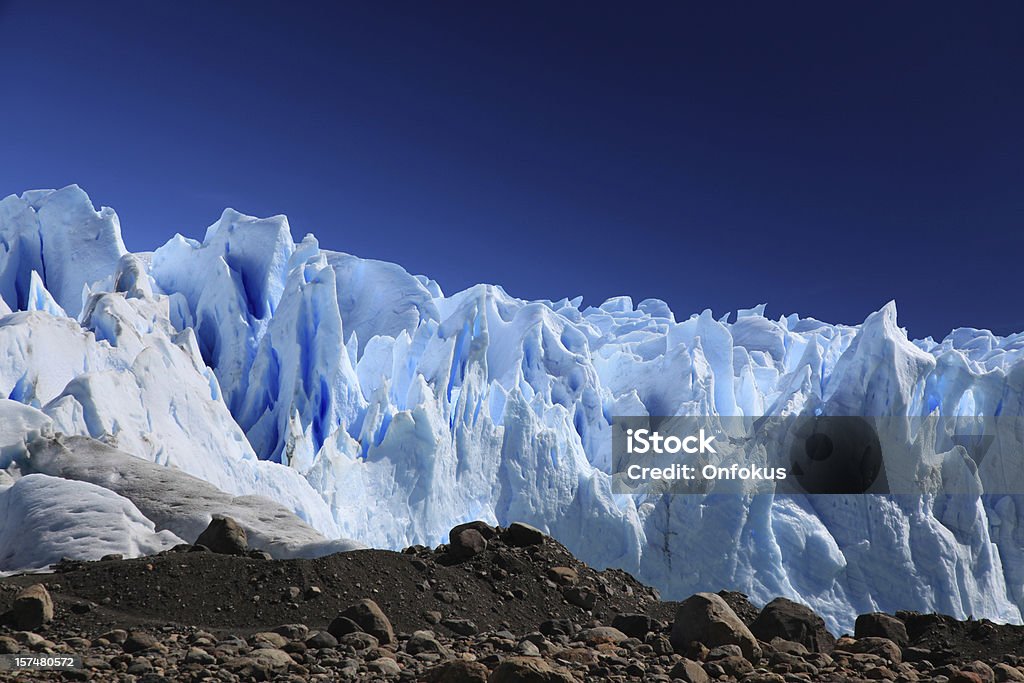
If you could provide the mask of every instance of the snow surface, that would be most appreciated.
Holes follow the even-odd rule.
[[[764,602],[781,594],[811,604],[835,630],[850,629],[854,614],[875,610],[913,609],[1020,622],[1024,599],[1024,496],[998,494],[1007,461],[968,472],[954,452],[919,452],[922,494],[894,496],[745,495],[621,496],[610,491],[611,415],[1024,415],[1024,333],[1002,338],[983,330],[957,329],[942,340],[909,341],[890,302],[857,326],[832,325],[794,315],[770,320],[761,305],[718,320],[708,311],[679,320],[663,301],[619,297],[585,308],[580,300],[523,301],[487,284],[446,296],[435,282],[397,266],[321,249],[312,235],[295,244],[286,218],[256,219],[228,209],[200,241],[177,236],[152,254],[126,255],[112,210],[96,211],[75,186],[55,192],[33,192],[0,201],[0,375],[1,415],[0,450],[18,487],[32,467],[105,486],[154,522],[167,511],[143,483],[159,476],[152,463],[202,479],[225,494],[199,497],[210,505],[175,527],[190,535],[213,508],[253,494],[272,499],[327,538],[351,538],[380,548],[441,542],[453,524],[474,519],[500,523],[523,520],[550,532],[590,565],[623,567],[673,598],[729,586]],[[105,465],[98,446],[68,448],[44,467],[41,446],[52,432],[91,437],[142,460],[141,470],[119,453]],[[974,491],[970,496],[935,494],[945,480]],[[0,517],[0,539],[27,520]],[[103,476],[105,466],[135,483],[114,485]],[[30,406],[50,422],[15,407]]]
[[[0,569],[37,568],[56,561],[63,557],[94,560],[112,552],[132,556],[156,553],[183,542],[170,531],[156,531],[153,524],[130,501],[103,487],[84,482],[31,473],[6,486],[0,482]]]

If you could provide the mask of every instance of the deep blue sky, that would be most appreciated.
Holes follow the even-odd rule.
[[[288,214],[296,238],[314,231],[324,247],[396,262],[436,278],[449,293],[480,281],[499,283],[515,296],[554,298],[581,294],[592,304],[616,294],[666,299],[680,318],[710,306],[717,314],[767,301],[770,315],[795,312],[837,322],[858,322],[893,297],[912,336],[943,335],[954,326],[971,325],[1004,333],[1024,328],[1020,278],[1024,240],[1024,3],[731,3],[669,4],[365,2],[316,8],[305,3],[72,3],[0,1],[0,60],[4,81],[0,112],[0,194],[78,182],[97,203],[117,208],[130,250],[153,249],[177,232],[198,238],[226,205],[255,215]]]

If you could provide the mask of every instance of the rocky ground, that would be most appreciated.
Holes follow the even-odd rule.
[[[579,681],[840,681],[845,680],[1024,681],[1024,628],[911,613],[860,615],[854,635],[835,638],[811,610],[781,598],[758,610],[739,593],[698,594],[680,603],[661,601],[656,592],[620,570],[595,571],[575,559],[563,546],[524,524],[496,530],[478,522],[453,528],[450,543],[435,549],[412,547],[401,553],[368,549],[311,560],[279,561],[246,549],[244,534],[231,520],[216,520],[196,544],[147,558],[63,562],[51,572],[0,578],[0,653],[75,654],[83,660],[80,668],[62,671],[0,670],[0,681],[66,680],[129,681],[434,681],[440,683],[571,683]]]

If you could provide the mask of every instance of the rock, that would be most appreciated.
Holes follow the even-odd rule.
[[[629,637],[617,628],[606,626],[599,626],[582,631],[576,639],[581,640],[591,646],[606,643],[619,643],[625,640]]]
[[[773,649],[777,652],[796,655],[806,655],[809,651],[804,644],[780,638],[772,638],[769,643]]]
[[[20,647],[15,639],[5,636],[0,636],[0,654],[15,654],[20,652]]]
[[[328,632],[335,637],[338,638],[346,634],[361,631],[361,626],[349,618],[342,616],[338,616],[328,625]]]
[[[985,683],[984,679],[976,673],[967,671],[958,671],[949,677],[948,683]]]
[[[566,586],[571,586],[576,584],[579,580],[579,576],[577,571],[569,567],[553,567],[548,569],[547,576],[550,580],[559,585]]]
[[[286,653],[280,650],[266,648],[252,651],[249,656],[237,658],[226,663],[226,667],[243,675],[258,680],[265,680],[269,679],[265,672],[283,672],[294,664],[294,660]]]
[[[562,635],[567,636],[572,636],[578,629],[572,621],[568,619],[550,619],[543,622],[539,625],[538,629],[543,635],[550,636]]]
[[[892,641],[886,638],[874,637],[865,637],[855,641],[847,647],[850,652],[875,655],[894,664],[898,664],[902,662],[902,654],[900,648]]]
[[[618,629],[630,637],[644,638],[646,634],[656,630],[654,620],[649,616],[644,614],[628,613],[623,614],[617,614],[612,621],[612,626]]]
[[[434,668],[427,672],[426,677],[427,683],[487,683],[489,671],[485,665],[474,661],[452,660]]]
[[[705,661],[713,661],[732,656],[742,656],[742,650],[738,645],[732,644],[728,644],[726,645],[718,646],[708,651],[704,658]]]
[[[807,606],[780,597],[773,600],[764,607],[749,628],[751,633],[759,639],[768,642],[777,637],[803,644],[811,651],[831,653],[835,646],[835,638],[828,632],[823,619]]]
[[[743,656],[732,655],[718,660],[715,663],[723,669],[726,674],[734,678],[742,678],[754,670],[753,665]]]
[[[54,616],[54,609],[53,602],[47,589],[43,584],[37,583],[24,588],[17,593],[13,602],[10,613],[10,618],[16,628],[27,630],[34,630],[51,621]]]
[[[598,596],[594,591],[579,587],[572,587],[563,591],[562,594],[566,601],[585,610],[592,610],[596,605]]]
[[[401,673],[401,666],[393,659],[385,657],[381,657],[367,663],[367,669],[372,673],[376,673],[384,675],[396,676]]]
[[[467,529],[471,529],[478,532],[487,540],[489,540],[497,536],[497,530],[486,523],[482,521],[474,521],[457,525],[450,530],[449,535],[449,540],[453,543],[456,536],[462,531]]]
[[[196,541],[196,545],[204,546],[214,553],[233,555],[245,555],[248,549],[246,531],[233,519],[226,516],[215,515],[208,526]]]
[[[976,660],[960,666],[961,672],[972,672],[979,675],[985,683],[994,683],[996,679],[993,668],[981,660]]]
[[[566,670],[559,668],[555,668],[542,659],[535,657],[512,656],[502,661],[494,670],[488,679],[488,683],[576,683],[576,679]]]
[[[375,602],[369,599],[362,599],[342,611],[338,618],[345,618],[357,625],[358,629],[377,638],[381,644],[389,644],[395,642],[394,632],[391,623],[383,612]],[[328,630],[334,636],[344,635],[344,632],[339,633],[335,631],[335,623],[338,619],[334,620]]]
[[[279,634],[290,640],[296,641],[305,639],[309,632],[308,627],[304,624],[284,624],[270,629],[274,633]]]
[[[318,586],[308,586],[303,595],[304,599],[308,601],[317,599],[321,597],[323,593],[322,589]]]
[[[761,649],[755,637],[746,626],[720,596],[712,593],[697,593],[681,603],[677,610],[671,634],[671,642],[677,652],[684,654],[692,641],[697,641],[711,647],[728,644],[738,644],[747,660],[757,662],[761,656]]]
[[[136,676],[146,674],[152,671],[154,667],[147,657],[135,657],[127,668],[127,673],[131,674]]]
[[[480,532],[471,528],[467,528],[462,530],[452,538],[449,547],[449,553],[458,559],[463,560],[473,557],[484,552],[487,547],[487,541]]]
[[[149,649],[154,648],[160,645],[159,641],[152,635],[148,633],[140,631],[133,631],[127,637],[122,646],[125,652],[130,654]]]
[[[998,683],[1015,682],[1024,682],[1024,672],[1017,668],[1004,663],[996,663],[992,667],[995,679]]]
[[[111,643],[117,644],[121,644],[125,643],[129,636],[128,631],[121,629],[115,629],[102,634],[100,637]]]
[[[902,648],[910,644],[906,626],[902,620],[884,613],[869,613],[859,615],[856,620],[854,637],[858,639],[869,637],[879,637],[886,638],[894,642]]]
[[[683,658],[670,670],[669,675],[672,679],[684,681],[686,683],[710,683],[710,678],[701,665],[697,662],[691,659]]]
[[[112,553],[104,555],[99,560],[105,562],[110,561],[119,561],[123,560],[123,555],[120,553]]]
[[[415,655],[426,652],[444,655],[449,652],[437,639],[434,633],[428,630],[419,630],[414,632],[406,643],[405,648],[406,652],[411,655]]]
[[[513,522],[506,530],[502,536],[502,540],[508,545],[515,547],[525,547],[542,544],[546,536],[542,531],[530,525],[520,522]]]
[[[478,633],[478,629],[475,623],[467,619],[461,618],[451,618],[442,620],[442,625],[459,635],[466,636],[471,636]]]
[[[254,649],[265,648],[281,649],[288,643],[289,639],[280,634],[272,632],[257,632],[250,637],[249,642]]]
[[[362,632],[347,633],[338,639],[339,645],[350,647],[358,652],[364,652],[378,647],[380,643],[376,637],[368,633]]]
[[[215,664],[217,660],[214,656],[202,649],[197,647],[190,647],[184,658],[185,663],[197,664],[206,666],[207,665]]]
[[[327,631],[318,631],[313,633],[304,641],[307,647],[311,649],[316,649],[335,648],[338,644],[336,637]]]

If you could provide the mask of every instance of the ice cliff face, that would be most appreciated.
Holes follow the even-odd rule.
[[[1024,334],[1001,338],[979,330],[959,329],[940,342],[908,340],[890,303],[857,326],[836,326],[794,316],[769,320],[760,306],[717,321],[708,311],[679,321],[662,301],[617,298],[583,309],[580,300],[522,301],[488,285],[445,296],[436,283],[396,266],[321,249],[312,235],[295,244],[286,218],[253,219],[228,209],[200,242],[177,236],[152,254],[126,254],[113,210],[95,211],[80,188],[7,197],[0,208],[0,397],[0,452],[0,505],[18,510],[0,518],[0,569],[25,565],[3,545],[13,526],[35,523],[23,503],[45,487],[88,487],[98,509],[136,530],[137,553],[171,542],[161,534],[193,532],[196,521],[167,522],[167,510],[133,488],[103,487],[95,447],[73,440],[39,445],[55,433],[91,437],[132,456],[200,478],[227,497],[264,496],[283,509],[328,538],[350,538],[382,548],[441,542],[452,524],[473,519],[502,523],[520,519],[546,529],[591,565],[623,567],[673,597],[730,586],[763,601],[782,594],[811,604],[837,629],[851,627],[852,614],[879,609],[922,609],[1020,622],[1024,599],[1024,495],[784,496],[727,494],[637,497],[612,494],[610,416],[693,414],[1024,415]],[[89,464],[72,466],[75,448],[56,466],[53,451],[75,444]],[[975,474],[979,492],[995,473]],[[126,461],[111,457],[112,466],[128,473]],[[309,549],[330,549],[311,535]]]

